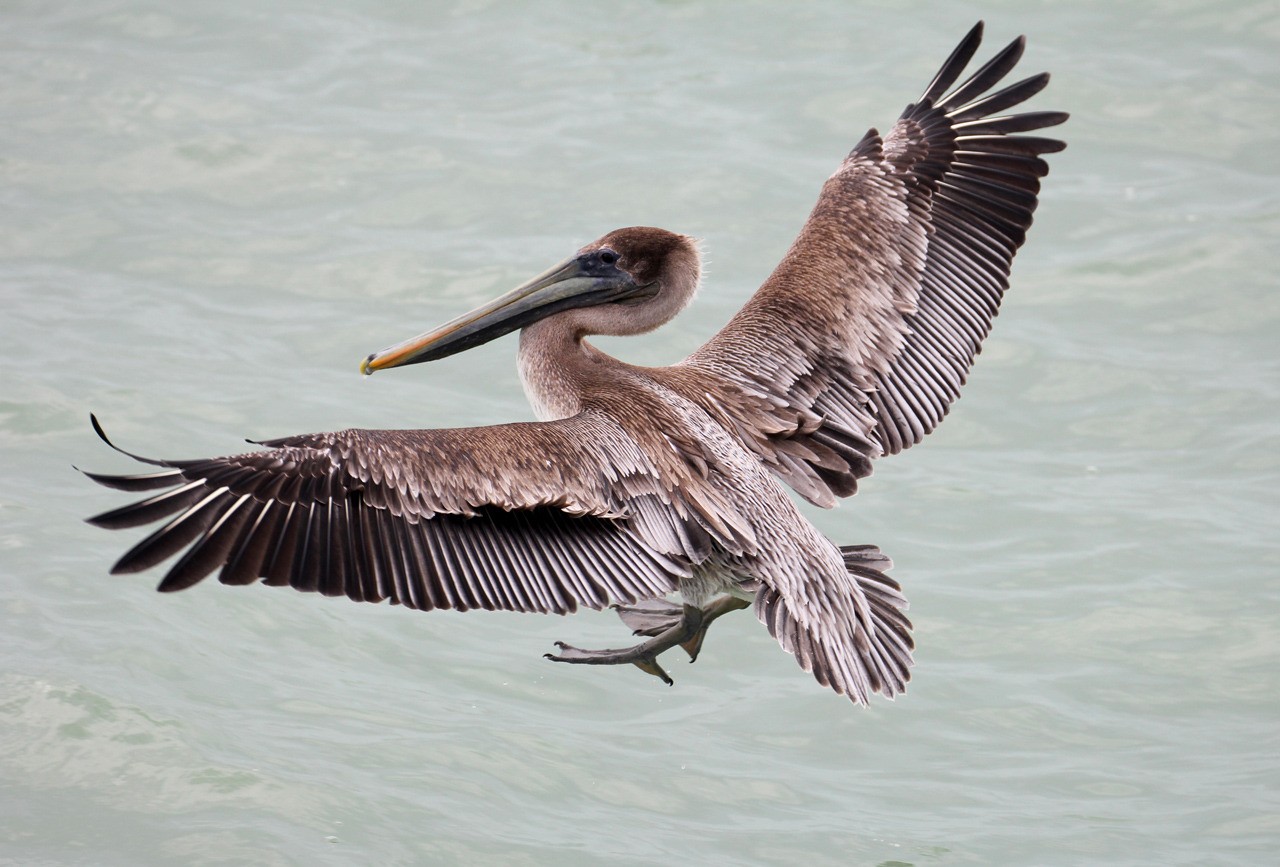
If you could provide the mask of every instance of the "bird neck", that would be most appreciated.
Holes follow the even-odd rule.
[[[581,411],[584,393],[601,377],[597,370],[602,360],[614,360],[588,344],[570,318],[561,314],[529,325],[520,332],[518,367],[525,392],[539,419],[546,420],[568,417]]]

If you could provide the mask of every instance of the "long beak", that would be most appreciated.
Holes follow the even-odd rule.
[[[560,311],[634,297],[647,287],[639,287],[630,274],[593,256],[578,256],[563,262],[496,299],[417,337],[370,355],[361,364],[361,373],[367,375],[378,370],[439,359],[490,341]]]

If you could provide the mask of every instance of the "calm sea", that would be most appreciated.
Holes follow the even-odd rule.
[[[1274,270],[1280,243],[1280,7],[1270,2],[986,4],[625,2],[82,3],[5,2],[0,29],[0,863],[19,865],[688,864],[922,865],[1269,864],[1280,858],[1280,297]],[[710,273],[694,308],[656,335],[604,343],[627,360],[655,365],[679,359],[721,326],[781,257],[827,175],[868,126],[888,127],[977,17],[988,19],[988,52],[1022,32],[1031,39],[1024,71],[1052,70],[1054,81],[1034,106],[1073,112],[1001,317],[960,404],[934,437],[880,466],[855,499],[813,518],[837,542],[882,545],[912,602],[919,661],[909,694],[863,711],[817,686],[746,613],[718,623],[696,666],[672,659],[673,689],[635,671],[556,667],[540,658],[556,641],[615,647],[627,634],[614,616],[435,615],[213,583],[164,598],[151,590],[158,575],[108,576],[109,565],[140,533],[108,534],[81,521],[123,501],[72,470],[129,471],[89,430],[92,410],[124,448],[172,458],[236,452],[251,438],[354,426],[457,426],[530,418],[515,372],[513,337],[443,362],[361,380],[360,358],[482,302],[616,226],[651,223],[704,238]]]

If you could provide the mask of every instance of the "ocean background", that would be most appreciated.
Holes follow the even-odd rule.
[[[0,857],[2,865],[691,864],[740,865],[1267,864],[1280,858],[1280,189],[1280,7],[1274,2],[1022,3],[427,2],[13,2],[0,7]],[[211,581],[176,596],[152,592],[160,573],[110,577],[109,566],[141,533],[104,533],[81,520],[125,501],[73,470],[132,471],[90,431],[91,410],[123,448],[172,459],[244,451],[244,440],[347,427],[462,426],[530,418],[508,338],[445,361],[361,379],[359,359],[485,301],[619,225],[654,224],[703,238],[709,272],[697,302],[672,325],[647,337],[600,341],[629,362],[663,365],[684,357],[725,322],[782,257],[826,177],[870,125],[887,129],[977,18],[988,20],[983,57],[1026,32],[1025,75],[1050,69],[1054,80],[1032,107],[1072,112],[1002,312],[960,403],[926,443],[880,463],[857,497],[812,518],[837,543],[876,543],[893,557],[916,624],[917,668],[908,694],[862,710],[815,684],[747,613],[717,623],[696,666],[671,656],[672,688],[634,670],[558,667],[540,658],[555,642],[616,647],[627,633],[613,615],[429,614]]]

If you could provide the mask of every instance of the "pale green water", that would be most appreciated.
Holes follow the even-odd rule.
[[[1280,235],[1280,13],[1275,2],[1045,5],[776,4],[356,3],[337,13],[314,5],[78,3],[0,6],[0,455],[0,862],[18,864],[929,864],[1271,864],[1280,848],[1279,306],[1274,268]],[[624,635],[613,616],[432,615],[214,584],[166,598],[150,591],[156,575],[109,578],[106,569],[136,535],[104,533],[80,519],[123,501],[70,469],[127,469],[88,429],[91,408],[125,447],[175,458],[240,450],[240,439],[349,426],[458,425],[527,418],[509,339],[442,363],[360,380],[359,358],[487,298],[612,227],[646,222],[705,237],[710,279],[692,311],[664,332],[608,346],[642,364],[678,359],[723,322],[782,255],[826,175],[869,125],[888,126],[976,17],[987,17],[990,45],[1029,33],[1028,73],[1050,68],[1055,81],[1036,105],[1074,113],[1004,311],[957,412],[927,444],[882,464],[857,499],[815,519],[838,542],[877,542],[895,558],[917,628],[919,667],[907,697],[862,711],[816,686],[747,614],[720,623],[697,666],[673,661],[674,689],[631,670],[559,669],[539,658],[555,639],[608,647]]]

